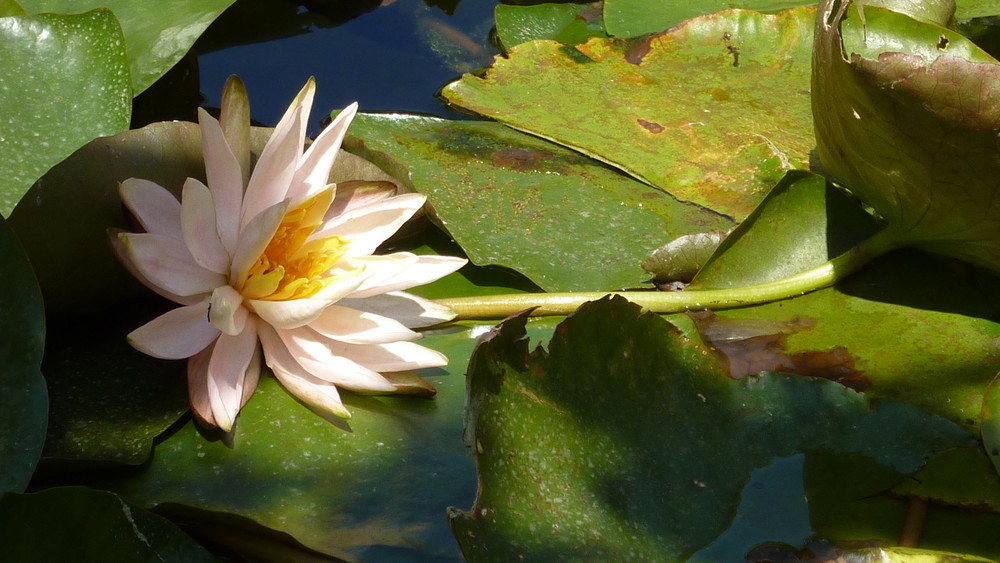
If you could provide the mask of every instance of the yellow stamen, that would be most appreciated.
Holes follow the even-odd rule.
[[[337,276],[329,275],[328,271],[344,256],[349,241],[337,235],[312,240],[308,239],[322,223],[325,215],[333,200],[334,189],[324,190],[289,209],[285,214],[274,236],[249,272],[241,292],[247,299],[272,300],[285,300],[305,298],[314,295],[335,280]]]

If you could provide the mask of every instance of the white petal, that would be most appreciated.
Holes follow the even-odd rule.
[[[420,337],[419,333],[410,330],[399,322],[390,318],[337,305],[331,305],[325,309],[319,317],[308,324],[308,327],[329,338],[342,342],[353,344],[379,344],[391,342],[415,340]]]
[[[184,184],[182,197],[181,220],[184,240],[195,261],[204,268],[220,274],[228,274],[230,269],[230,256],[219,237],[216,221],[216,211],[212,194],[206,186],[196,179],[188,178]]]
[[[212,414],[208,391],[208,368],[214,344],[189,359],[187,368],[189,399],[193,414],[207,425],[214,427],[218,426]]]
[[[176,308],[156,318],[128,334],[128,341],[136,349],[148,355],[163,359],[180,359],[192,357],[212,344],[219,337],[220,331],[208,323],[208,305],[206,301],[199,304]]]
[[[394,196],[397,190],[396,186],[388,182],[374,182],[352,181],[336,183],[336,197],[327,212],[326,219],[328,220],[352,210],[379,202]]]
[[[171,293],[181,296],[187,296],[211,292],[216,287],[226,284],[226,276],[204,269],[195,262],[183,241],[159,235],[143,233],[120,233],[119,238],[124,246],[126,255],[140,273],[152,283]]]
[[[262,368],[262,352],[260,346],[254,346],[254,353],[246,372],[243,389],[243,395],[241,401],[240,408],[244,407],[256,390],[259,382]]]
[[[219,330],[227,335],[234,336],[243,332],[246,324],[249,313],[247,309],[242,306],[243,296],[229,285],[223,285],[214,290],[210,300],[207,315],[210,323]]]
[[[246,376],[258,342],[254,321],[250,318],[243,332],[235,336],[221,335],[215,345],[208,368],[208,394],[212,413],[218,427],[225,431],[230,431],[243,402]]]
[[[348,419],[351,414],[343,406],[335,384],[321,380],[310,374],[293,358],[273,328],[261,324],[259,334],[266,362],[278,380],[294,395],[311,407]]]
[[[204,295],[181,296],[170,292],[158,286],[147,278],[136,268],[128,254],[124,243],[119,236],[123,232],[114,230],[110,230],[110,236],[113,249],[128,272],[147,287],[156,293],[176,303],[184,305],[193,305],[204,300]]]
[[[392,269],[391,264],[382,259],[399,255],[401,260],[407,253],[396,253],[392,255],[359,257],[350,259],[355,263],[365,265],[367,273],[377,268],[376,264],[384,268],[377,274],[373,272],[368,280],[348,297],[353,298],[365,298],[391,291],[403,290],[429,283],[447,275],[459,269],[468,262],[464,259],[446,256],[430,255],[415,256],[415,260],[408,263],[405,268]]]
[[[306,151],[301,160],[292,181],[288,197],[294,201],[299,201],[318,192],[327,186],[330,171],[337,156],[348,127],[357,111],[358,105],[356,101],[340,112],[334,121],[326,127]]]
[[[294,118],[280,123],[265,146],[248,183],[243,203],[241,225],[246,226],[255,217],[266,209],[286,199],[288,190],[296,169],[298,160],[302,152],[304,129],[298,117],[302,108],[296,108]]]
[[[137,178],[130,178],[123,181],[119,186],[119,193],[123,202],[147,232],[181,240],[182,236],[180,215],[181,211],[181,205],[177,198],[165,188],[151,181]]]
[[[394,390],[394,386],[380,374],[346,358],[332,353],[328,344],[334,343],[308,328],[302,328],[276,331],[289,354],[308,372],[318,378],[335,384],[340,387],[360,391],[374,391],[389,392]]]
[[[349,239],[348,252],[349,256],[369,255],[398,230],[425,203],[425,196],[413,193],[391,197],[373,204],[353,209],[327,222],[311,238],[322,238],[333,235],[338,235]]]
[[[241,231],[236,250],[233,256],[229,278],[234,284],[243,282],[250,268],[255,264],[274,236],[289,205],[289,201],[282,201],[265,210],[251,220]]]
[[[447,365],[448,361],[446,356],[438,352],[411,342],[396,342],[381,344],[354,345],[336,342],[329,345],[332,354],[344,357],[358,364],[375,371],[397,371],[437,367]]]
[[[198,111],[207,181],[213,197],[217,219],[218,234],[228,252],[232,254],[235,250],[238,234],[244,187],[242,168],[229,145],[219,122],[200,107]]]
[[[298,328],[313,321],[323,313],[324,309],[344,296],[350,294],[358,288],[365,278],[360,275],[345,277],[330,284],[311,298],[280,301],[250,300],[248,303],[252,310],[266,322],[275,328],[284,329]]]
[[[392,318],[409,328],[420,328],[435,325],[452,320],[458,315],[449,308],[427,299],[401,291],[396,291],[361,299],[342,299],[338,304],[350,308]]]

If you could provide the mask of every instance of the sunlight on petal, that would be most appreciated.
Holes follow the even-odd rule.
[[[227,142],[220,123],[199,107],[198,117],[201,131],[207,181],[210,188],[215,207],[218,234],[227,251],[231,254],[235,252],[239,226],[239,219],[241,211],[244,185],[242,168]]]
[[[185,183],[183,189],[181,215],[181,223],[184,240],[192,256],[199,265],[211,271],[221,274],[229,274],[230,256],[219,237],[216,222],[216,211],[211,193],[206,186],[196,179],[190,178]]]
[[[419,333],[412,331],[399,322],[390,318],[337,305],[331,305],[325,309],[319,317],[309,323],[308,327],[326,337],[350,344],[380,344],[389,342],[414,340],[420,337]]]
[[[216,287],[226,284],[225,276],[203,268],[196,263],[185,245],[182,241],[153,234],[140,233],[132,234],[121,233],[118,238],[124,245],[127,256],[146,279],[169,292],[182,296],[187,296],[210,292]]]
[[[165,188],[151,181],[137,178],[130,178],[123,181],[119,186],[119,193],[123,202],[146,232],[165,236],[179,240],[183,238],[180,223],[181,204],[176,197]]]
[[[212,414],[219,427],[225,431],[230,431],[242,404],[246,375],[258,341],[257,332],[253,321],[249,319],[243,332],[235,336],[221,335],[216,343],[208,367],[208,393]]]
[[[325,128],[303,155],[303,159],[293,178],[288,196],[294,200],[304,199],[322,190],[327,186],[331,168],[335,160],[349,125],[357,111],[359,105],[355,102],[340,112],[335,120]]]
[[[369,205],[353,209],[341,216],[331,219],[313,236],[320,238],[335,234],[352,240],[349,252],[351,256],[367,255],[373,252],[423,206],[426,198],[420,194],[413,193],[400,195]]]
[[[138,350],[148,355],[163,359],[182,359],[190,357],[203,350],[218,338],[220,331],[207,322],[208,312],[208,301],[195,305],[180,307],[167,312],[131,332],[128,336],[129,343]]]
[[[449,308],[427,299],[401,291],[396,291],[361,299],[351,298],[342,299],[338,304],[350,308],[394,319],[407,328],[421,328],[443,323],[453,320],[457,315]]]

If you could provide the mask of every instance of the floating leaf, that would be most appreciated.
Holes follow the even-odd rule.
[[[721,232],[707,232],[684,235],[654,250],[650,257],[642,263],[643,269],[653,275],[653,279],[658,285],[673,282],[689,283],[695,275],[706,263],[721,243],[726,234]]]
[[[44,172],[95,137],[114,134],[128,128],[131,105],[128,66],[122,34],[115,17],[108,10],[96,10],[84,14],[69,16],[50,14],[0,18],[0,105],[6,118],[0,124],[0,215],[7,216],[24,193]]]
[[[45,438],[48,404],[46,384],[40,371],[45,335],[44,314],[41,295],[26,256],[4,220],[0,218],[0,289],[0,309],[2,316],[0,327],[0,494],[6,491],[22,491],[28,483],[40,454]]]
[[[499,4],[496,9],[496,26],[498,37],[506,49],[534,39],[551,39],[569,45],[573,45],[584,42],[591,37],[606,37],[600,3],[594,4],[560,4],[548,3],[530,6],[522,6]]]
[[[570,49],[554,41],[534,41],[512,48],[509,58],[498,59],[482,79],[468,74],[443,89],[442,94],[449,102],[501,121],[513,127],[565,145],[606,162],[676,196],[742,220],[789,168],[807,168],[809,152],[814,145],[809,102],[809,76],[814,9],[803,8],[770,15],[737,10],[696,18],[668,32],[633,41],[594,39]]]
[[[491,122],[454,122],[428,117],[374,114],[357,116],[351,131],[364,141],[348,143],[346,147],[381,165],[380,152],[394,158],[386,170],[402,178],[409,177],[416,189],[426,195],[440,222],[477,265],[499,265],[514,269],[547,291],[613,290],[640,284],[648,279],[639,264],[663,239],[692,232],[729,229],[730,222],[715,213],[679,202],[668,195],[616,173],[586,157]]]
[[[641,0],[604,0],[604,14],[609,34],[617,37],[628,38],[666,30],[686,20],[705,14],[736,8],[754,10],[762,12],[774,12],[800,6],[813,6],[814,2],[799,0],[705,0],[696,3],[682,2],[660,2],[652,3]]]
[[[811,451],[863,454],[895,472],[912,473],[931,452],[973,442],[972,437],[957,425],[898,402],[883,400],[876,406],[865,397],[829,381],[774,374],[733,381],[725,376],[703,346],[687,338],[660,317],[616,297],[586,304],[558,327],[547,351],[528,352],[524,315],[510,319],[482,338],[470,362],[467,438],[476,455],[480,492],[470,512],[452,512],[452,524],[467,559],[507,561],[583,555],[598,560],[681,560],[726,529],[752,468],[765,466],[773,457]]]
[[[115,494],[78,487],[50,489],[32,494],[6,494],[0,500],[0,542],[4,547],[4,557],[12,561],[112,561],[211,562],[217,559],[165,518],[128,505]]]

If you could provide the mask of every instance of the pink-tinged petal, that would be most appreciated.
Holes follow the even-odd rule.
[[[326,219],[328,220],[360,207],[374,204],[396,195],[397,188],[395,184],[385,181],[348,181],[336,183],[336,197],[327,212]]]
[[[407,264],[405,268],[397,269],[393,271],[391,267],[383,267],[379,274],[373,273],[369,279],[356,291],[348,297],[353,298],[365,298],[391,291],[403,290],[429,283],[447,275],[459,269],[468,262],[464,259],[446,256],[430,255],[415,256],[416,260]],[[375,268],[375,264],[386,265],[386,261],[380,259],[409,253],[396,253],[391,255],[381,256],[371,256],[351,258],[353,263],[365,266],[367,272]]]
[[[335,384],[317,378],[305,370],[288,351],[273,328],[261,324],[259,335],[264,352],[265,361],[279,381],[294,395],[311,407],[344,418],[349,418],[350,414],[342,403]]]
[[[319,317],[308,324],[308,327],[331,339],[350,344],[380,344],[392,342],[414,340],[420,337],[419,333],[412,331],[396,320],[370,313],[336,305],[331,305],[325,309]]]
[[[235,336],[221,335],[215,345],[208,368],[208,392],[212,413],[218,427],[225,431],[230,431],[242,404],[247,373],[257,345],[258,339],[254,321],[250,318],[243,332]]]
[[[250,268],[255,264],[274,236],[289,205],[287,200],[275,204],[266,209],[255,217],[242,229],[232,261],[229,278],[235,287],[241,288]]]
[[[230,255],[235,251],[239,229],[239,222],[243,198],[244,174],[242,167],[227,141],[220,123],[201,108],[198,111],[207,181],[214,203],[218,235]]]
[[[141,274],[152,283],[171,293],[181,296],[189,296],[211,292],[216,287],[227,284],[225,276],[203,268],[195,262],[183,241],[158,235],[143,233],[121,233],[118,238],[123,244],[127,257]]]
[[[220,331],[208,323],[208,302],[198,304],[176,308],[156,318],[128,334],[128,341],[136,349],[148,355],[163,359],[182,359],[194,356],[212,344],[220,336]]]
[[[242,306],[243,296],[229,285],[223,285],[214,290],[210,299],[207,314],[210,324],[227,335],[234,336],[244,331],[249,314],[248,310]]]
[[[183,305],[193,305],[204,300],[204,295],[180,296],[169,292],[158,286],[141,274],[132,262],[126,251],[124,243],[120,239],[119,235],[124,232],[116,229],[109,229],[109,233],[111,241],[112,247],[119,259],[129,273],[147,287],[156,293],[176,303]]]
[[[210,189],[196,179],[188,178],[183,187],[181,215],[181,223],[185,243],[195,261],[204,268],[220,274],[228,274],[230,269],[230,255],[220,239],[216,225],[216,211]]]
[[[246,226],[259,214],[266,209],[286,199],[289,187],[302,151],[304,135],[304,127],[299,118],[302,108],[295,108],[295,119],[284,120],[278,125],[262,152],[249,181],[244,198],[241,220],[241,225]]]
[[[298,364],[315,377],[335,384],[340,387],[354,390],[388,392],[394,389],[393,385],[377,372],[344,357],[332,353],[328,344],[336,344],[306,327],[288,330],[275,330],[285,348]]]
[[[337,342],[333,342],[329,346],[331,353],[337,356],[342,356],[362,366],[377,372],[409,370],[443,366],[448,364],[447,357],[439,352],[435,351],[412,342],[396,342],[381,344],[354,345]]]
[[[242,187],[246,187],[251,171],[251,136],[249,100],[245,84],[237,75],[231,75],[227,80],[221,97],[219,122],[228,145],[237,162],[242,173],[241,182],[240,199],[242,199]],[[233,216],[238,218],[238,212]]]
[[[457,317],[456,313],[449,308],[430,300],[400,291],[396,291],[361,299],[343,299],[337,304],[350,308],[392,318],[409,328],[422,328],[450,321]]]
[[[259,382],[262,368],[262,351],[260,346],[255,346],[253,355],[248,366],[244,382],[242,400],[241,398],[240,408],[246,405],[256,390]]]
[[[208,367],[214,347],[214,344],[189,359],[187,368],[189,400],[191,405],[192,412],[197,418],[210,427],[218,427],[212,412],[208,390]]]
[[[331,124],[323,130],[313,143],[308,147],[301,160],[291,183],[288,197],[294,201],[298,201],[317,193],[328,185],[329,174],[338,153],[349,124],[357,112],[358,105],[356,101],[340,112]]]
[[[136,218],[146,232],[161,235],[180,240],[183,238],[181,228],[181,205],[177,198],[165,188],[151,181],[137,178],[130,178],[123,181],[119,186],[119,193],[123,202]]]
[[[282,301],[248,300],[248,305],[260,318],[275,328],[284,329],[298,328],[316,320],[330,304],[351,293],[357,289],[364,280],[363,276],[356,275],[342,278],[333,282],[311,298]]]
[[[425,196],[415,193],[399,195],[370,205],[353,209],[327,222],[311,238],[322,238],[333,235],[339,235],[351,241],[347,251],[350,256],[370,255],[380,245],[397,231],[425,203]]]

